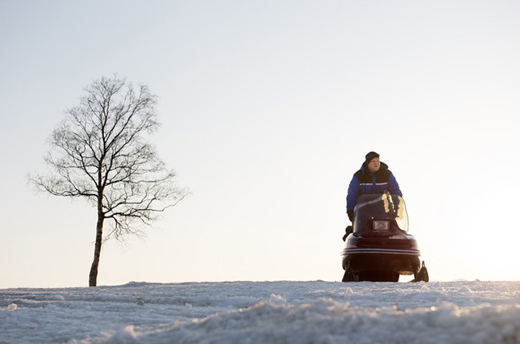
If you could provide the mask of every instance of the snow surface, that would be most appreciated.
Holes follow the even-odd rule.
[[[125,285],[90,288],[32,289],[0,289],[0,343],[194,343],[388,343],[520,343],[520,282],[466,282],[395,283],[285,282],[270,282],[178,283],[172,284],[130,283]]]

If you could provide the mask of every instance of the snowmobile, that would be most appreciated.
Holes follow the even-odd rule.
[[[402,197],[387,192],[383,194],[369,194],[360,196],[354,210],[354,217],[353,226],[348,226],[343,240],[347,242],[343,254],[342,264],[344,271],[343,282],[363,281],[384,282],[398,282],[400,275],[414,275],[414,282],[423,281],[428,283],[429,279],[427,270],[423,260],[421,267],[420,252],[417,242],[413,236],[408,233],[408,217],[405,203]]]

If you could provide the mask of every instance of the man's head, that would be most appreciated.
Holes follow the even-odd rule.
[[[365,162],[370,172],[370,173],[374,173],[378,171],[380,167],[380,165],[379,154],[375,152],[372,151],[365,155]]]

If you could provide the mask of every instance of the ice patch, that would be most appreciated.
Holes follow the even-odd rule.
[[[348,294],[354,294],[354,290],[353,292],[352,288],[349,287],[345,289],[345,293]]]
[[[112,337],[110,342],[116,344],[131,344],[136,343],[136,339],[137,337],[133,325],[128,325],[130,326],[127,326],[123,329],[119,331]]]
[[[461,288],[461,292],[468,294],[471,294],[473,291],[468,287],[470,286],[464,286]]]
[[[423,293],[427,293],[431,291],[431,289],[425,284],[427,283],[422,282],[420,282],[424,284],[421,287],[420,291]]]
[[[503,293],[510,293],[510,289],[509,288],[506,284],[502,284],[500,288],[500,291]]]
[[[287,300],[280,296],[279,295],[271,294],[269,300],[269,304],[277,306],[286,306],[287,304]]]

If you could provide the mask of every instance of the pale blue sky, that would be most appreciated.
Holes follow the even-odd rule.
[[[130,239],[125,247],[108,241],[101,255],[99,284],[121,284],[132,280],[156,282],[244,280],[341,280],[342,232],[347,223],[344,200],[347,185],[368,151],[375,149],[397,177],[409,209],[411,231],[418,239],[432,279],[520,280],[518,267],[520,228],[516,221],[516,201],[520,188],[515,177],[518,169],[520,90],[520,3],[513,1],[232,1],[0,1],[0,92],[2,180],[0,243],[0,288],[15,287],[87,286],[95,229],[95,212],[88,204],[35,193],[26,183],[27,172],[44,171],[43,156],[49,148],[45,142],[68,108],[78,103],[83,88],[99,77],[117,73],[135,83],[146,83],[159,98],[160,131],[153,138],[164,161],[178,172],[180,184],[191,188],[193,195],[166,213],[145,241]]]

